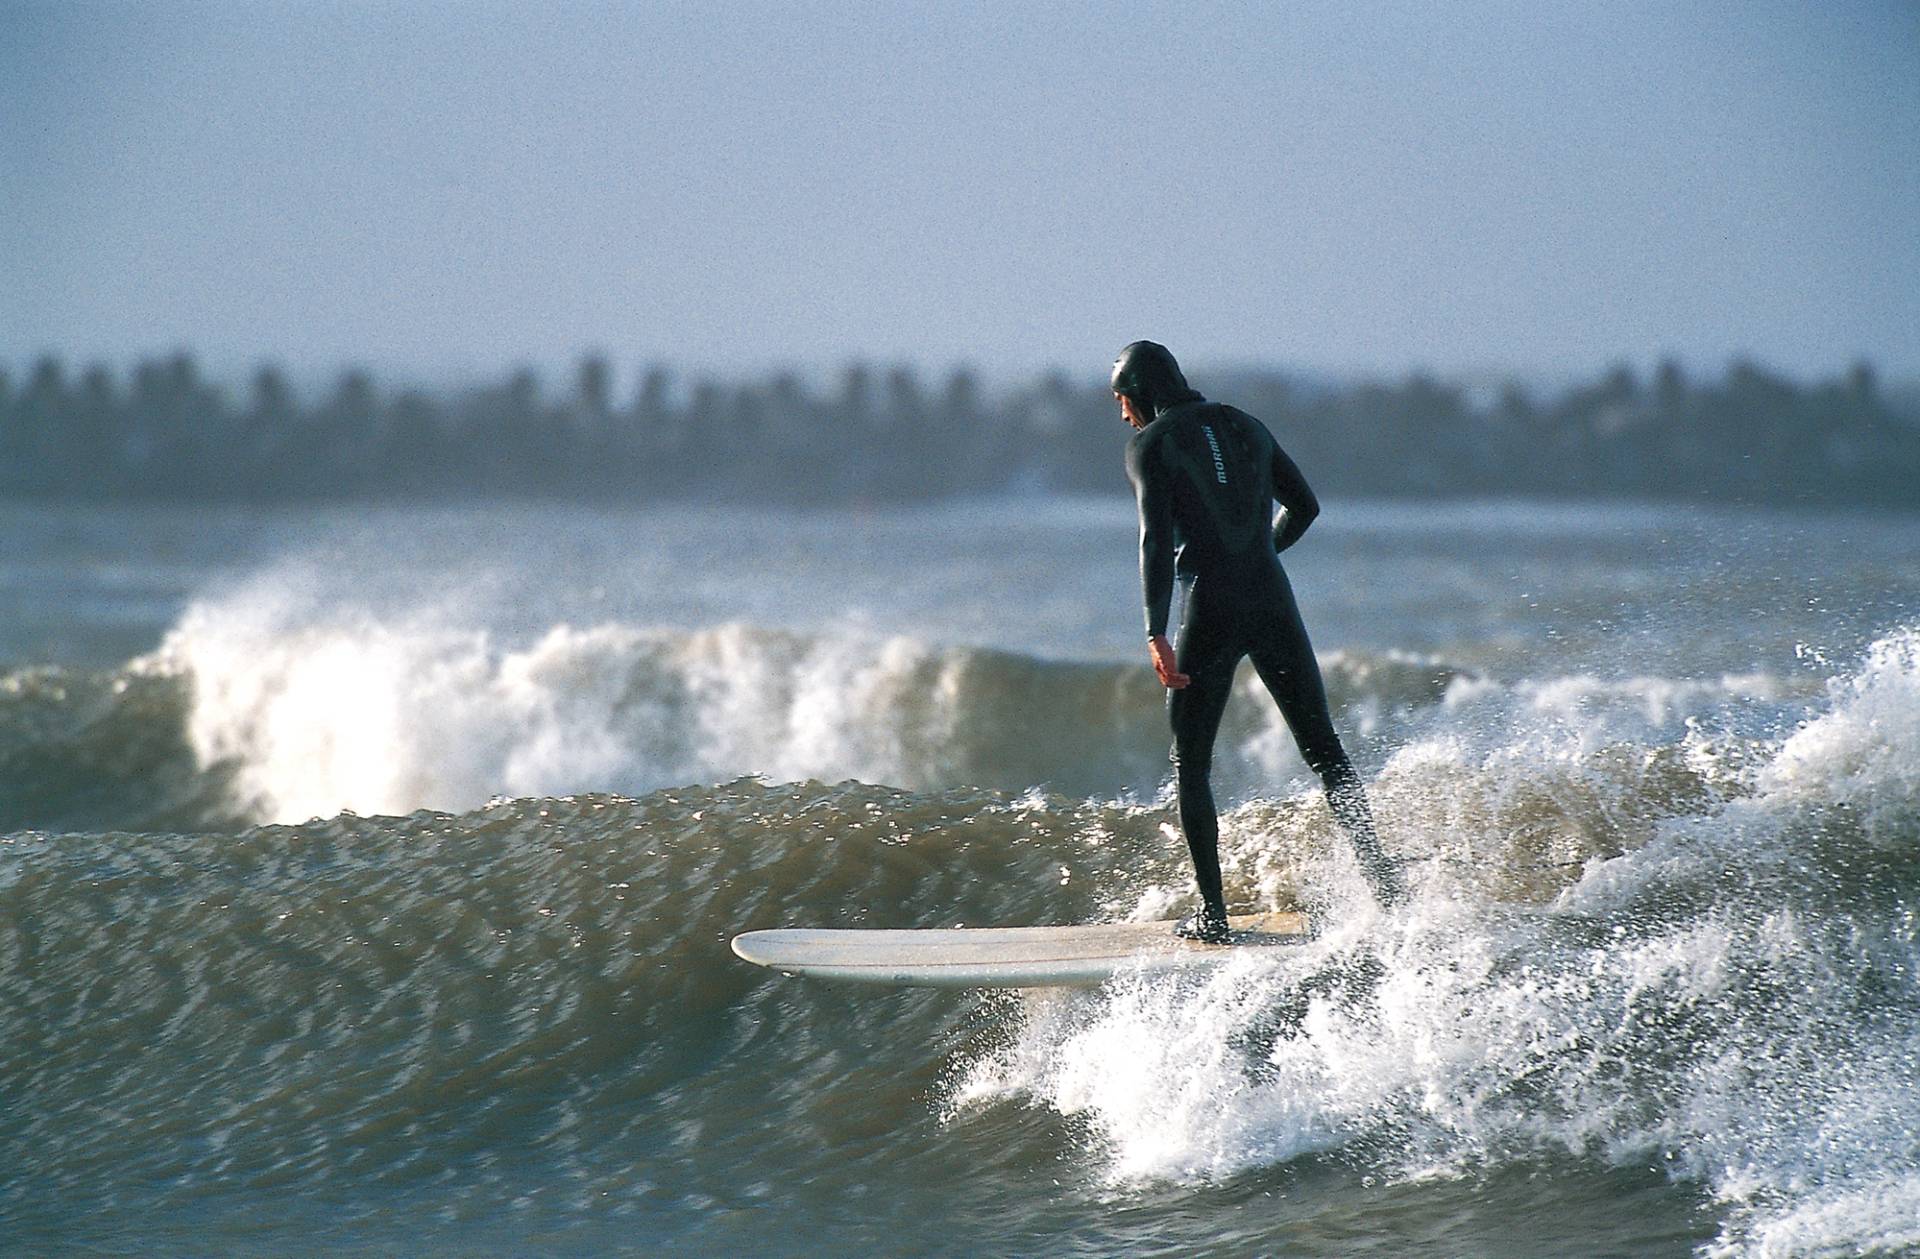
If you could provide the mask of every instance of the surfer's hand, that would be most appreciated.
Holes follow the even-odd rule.
[[[1190,685],[1191,677],[1177,670],[1174,649],[1165,635],[1158,635],[1149,640],[1150,653],[1155,671],[1162,685],[1169,689],[1182,689]]]

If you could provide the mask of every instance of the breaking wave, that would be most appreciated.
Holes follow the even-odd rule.
[[[968,785],[1016,791],[1038,785],[1072,796],[1153,796],[1168,771],[1162,694],[1144,665],[1053,660],[896,637],[808,634],[729,624],[691,631],[621,624],[557,625],[529,642],[511,643],[486,630],[382,620],[363,614],[318,623],[267,604],[195,607],[154,654],[118,671],[30,670],[0,679],[0,782],[15,786],[0,825],[72,829],[228,829],[236,822],[474,807],[496,797],[539,797],[597,790],[639,794],[668,785],[759,775],[782,781],[854,779],[924,790]],[[1460,670],[1414,657],[1336,655],[1326,661],[1331,697],[1363,726],[1442,701]],[[1237,705],[1224,734],[1221,780],[1228,791],[1301,770],[1270,703]]]
[[[560,624],[519,640],[479,628],[241,599],[194,606],[154,653],[118,670],[29,669],[0,677],[0,828],[223,830],[254,822],[475,807],[489,800],[611,790],[635,796],[665,786],[757,775],[780,781],[852,779],[925,791],[968,786],[1108,799],[1154,799],[1168,779],[1163,694],[1143,663],[1059,660],[861,632],[803,633],[733,623],[690,630],[622,623]],[[1377,769],[1396,750],[1446,737],[1511,751],[1518,729],[1534,742],[1518,755],[1556,757],[1548,745],[1669,747],[1695,727],[1763,734],[1804,707],[1808,681],[1758,674],[1709,679],[1495,679],[1438,659],[1396,653],[1334,652],[1321,659],[1336,717],[1361,764]],[[1248,667],[1222,732],[1215,785],[1228,800],[1252,799],[1308,781],[1289,734]]]

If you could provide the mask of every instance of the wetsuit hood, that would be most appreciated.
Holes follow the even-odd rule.
[[[1111,391],[1132,399],[1154,417],[1176,405],[1202,400],[1202,396],[1190,387],[1171,352],[1158,343],[1142,340],[1127,345],[1114,363],[1111,379]]]

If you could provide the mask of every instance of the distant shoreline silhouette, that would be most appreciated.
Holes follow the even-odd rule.
[[[972,369],[958,368],[930,387],[908,366],[848,365],[831,388],[813,389],[792,373],[735,381],[676,381],[664,367],[646,368],[632,397],[615,398],[611,363],[588,356],[564,388],[550,392],[525,368],[476,388],[382,390],[367,372],[349,369],[321,396],[301,398],[276,366],[261,366],[239,396],[204,377],[190,353],[139,362],[124,375],[98,364],[75,373],[49,355],[18,376],[0,369],[0,493],[13,498],[261,501],[518,497],[617,500],[710,497],[821,504],[874,502],[1025,489],[1115,493],[1120,485],[1120,439],[1110,397],[1095,372],[1084,383],[1056,373],[989,395]],[[1639,499],[1920,509],[1920,423],[1888,402],[1866,362],[1815,384],[1799,384],[1744,360],[1698,384],[1668,360],[1646,381],[1625,367],[1541,397],[1517,385],[1475,391],[1428,375],[1327,386],[1279,371],[1202,374],[1202,388],[1263,418],[1320,488],[1335,494]]]

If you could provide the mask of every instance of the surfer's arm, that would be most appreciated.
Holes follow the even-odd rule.
[[[1149,444],[1137,436],[1127,446],[1127,470],[1135,491],[1139,519],[1140,541],[1140,567],[1148,639],[1165,638],[1174,582],[1174,532],[1170,496],[1164,473],[1150,459]]]
[[[1320,508],[1316,497],[1297,466],[1275,441],[1273,445],[1272,472],[1274,495],[1283,510],[1275,524],[1273,533],[1275,552],[1283,552],[1298,541],[1319,514]]]

